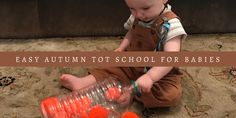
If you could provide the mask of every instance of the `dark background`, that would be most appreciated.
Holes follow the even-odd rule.
[[[0,38],[28,38],[51,37],[83,36],[109,36],[124,35],[126,31],[124,30],[123,25],[129,16],[130,13],[123,0],[0,0]],[[236,7],[235,0],[169,0],[169,2],[172,6],[172,10],[179,15],[188,34],[223,33],[236,33]]]

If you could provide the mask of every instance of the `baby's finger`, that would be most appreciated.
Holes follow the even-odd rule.
[[[138,92],[142,93],[143,91],[142,87],[140,86],[138,86]]]
[[[129,101],[125,101],[119,104],[122,106],[126,106],[125,105],[129,104]]]
[[[118,98],[117,101],[118,103],[122,103],[124,100],[124,96],[123,98],[122,96]]]
[[[126,94],[122,94],[118,99],[117,102],[120,103],[124,101],[125,101],[127,95]]]

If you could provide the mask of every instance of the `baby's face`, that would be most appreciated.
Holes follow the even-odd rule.
[[[134,17],[139,19],[139,20],[147,22],[155,18],[160,14],[164,7],[164,5],[167,0],[125,0],[126,3],[128,7],[129,7],[131,12],[133,16],[136,16]]]

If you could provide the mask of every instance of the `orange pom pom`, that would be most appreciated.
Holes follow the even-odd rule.
[[[108,117],[108,113],[109,111],[105,108],[99,105],[95,105],[97,106],[93,106],[90,111],[89,114],[89,118],[107,118]]]
[[[81,112],[80,114],[79,112],[78,118],[90,118],[88,114],[86,113],[88,112]],[[77,117],[76,116],[76,118],[77,118]]]
[[[51,118],[70,118],[66,115],[68,114],[64,111],[60,111],[62,112],[57,112],[57,114],[56,114]]]
[[[109,89],[105,91],[105,96],[107,100],[112,101],[118,99],[120,96],[120,92],[118,88],[116,87],[110,87],[112,88],[107,88]]]
[[[91,102],[91,101],[88,97],[84,96],[83,97],[79,97],[81,98],[75,100],[75,103],[77,107],[77,112],[82,112],[87,111],[90,106]]]
[[[127,112],[129,111],[125,112],[124,112],[121,117],[122,118],[138,118],[138,115],[137,114],[133,112]]]
[[[58,110],[57,109],[58,102],[57,98],[53,97],[49,97],[51,98],[47,98],[45,99],[40,103],[41,111],[44,116],[53,117],[56,113],[57,115]]]

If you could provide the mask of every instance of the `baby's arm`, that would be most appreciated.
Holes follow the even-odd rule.
[[[131,34],[130,36],[131,31],[129,29],[125,36],[119,47],[116,49],[115,48],[115,52],[120,52],[125,50],[130,43],[130,38]]]
[[[152,67],[148,72],[140,77],[136,80],[136,83],[138,87],[141,92],[150,92],[152,86],[154,82],[158,81],[159,80],[167,74],[173,67]],[[177,36],[167,41],[164,46],[164,51],[169,52],[178,52],[180,51],[181,43],[181,36]]]

